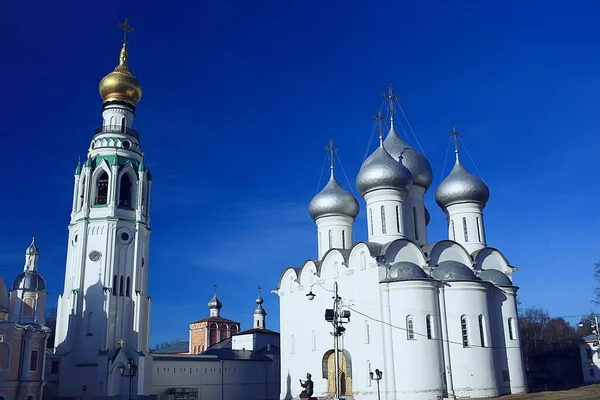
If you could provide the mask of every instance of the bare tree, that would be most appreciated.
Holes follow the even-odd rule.
[[[594,291],[594,297],[593,302],[598,305],[600,305],[600,262],[598,262],[594,264],[594,271],[593,275],[596,282],[596,287]]]
[[[47,341],[47,348],[54,348],[55,344],[55,333],[56,327],[57,311],[57,307],[52,307],[46,310],[44,318],[45,318],[45,326],[51,329],[51,333]]]

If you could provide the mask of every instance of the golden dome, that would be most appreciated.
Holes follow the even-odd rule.
[[[130,71],[128,65],[128,54],[125,41],[121,50],[119,64],[114,71],[105,76],[101,81],[99,85],[99,92],[104,102],[102,103],[114,100],[118,100],[126,102],[134,106],[139,102],[142,96],[142,88],[140,83]]]

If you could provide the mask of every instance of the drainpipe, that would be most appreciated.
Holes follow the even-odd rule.
[[[441,303],[440,316],[443,333],[442,341],[443,347],[443,351],[445,354],[445,361],[446,367],[444,372],[446,375],[447,390],[448,394],[448,398],[452,400],[456,398],[454,390],[451,366],[450,354],[448,329],[446,309],[445,292],[445,287],[444,289],[445,282],[440,282]]]

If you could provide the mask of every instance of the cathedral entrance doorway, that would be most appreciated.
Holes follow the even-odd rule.
[[[345,350],[341,350],[339,353],[339,368],[337,372],[340,378],[340,395],[350,396],[352,393],[352,371],[350,354]],[[323,357],[323,377],[327,379],[328,385],[328,393],[334,396],[335,392],[336,377],[335,362],[335,356],[333,350],[328,350]]]

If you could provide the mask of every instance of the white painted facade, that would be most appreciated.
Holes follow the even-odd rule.
[[[376,383],[370,379],[370,371],[382,370],[381,399],[399,399],[480,398],[528,392],[517,326],[516,297],[517,287],[510,281],[515,270],[498,250],[487,247],[482,214],[487,187],[471,175],[464,191],[458,178],[446,185],[449,195],[464,196],[444,209],[448,219],[449,240],[426,244],[428,216],[422,201],[427,188],[414,185],[408,189],[386,187],[376,179],[382,175],[390,182],[389,160],[384,159],[379,148],[380,165],[368,167],[378,171],[377,176],[369,171],[361,179],[366,203],[368,242],[334,247],[325,252],[322,237],[318,238],[318,259],[305,261],[300,267],[289,267],[282,273],[277,291],[280,298],[281,360],[281,399],[298,398],[302,389],[297,380],[311,372],[316,397],[332,396],[335,392],[332,325],[323,318],[324,310],[333,308],[332,291],[337,281],[343,309],[352,312],[340,341],[340,393],[344,398],[377,399]],[[465,193],[475,193],[473,201],[464,200]],[[318,232],[323,224],[316,213]],[[309,291],[316,295],[312,301],[307,298]],[[328,218],[333,214],[330,206]]]
[[[593,345],[596,338],[595,335],[590,335],[583,338],[579,346],[582,364],[583,378],[583,383],[600,383],[600,358],[598,348]]]

